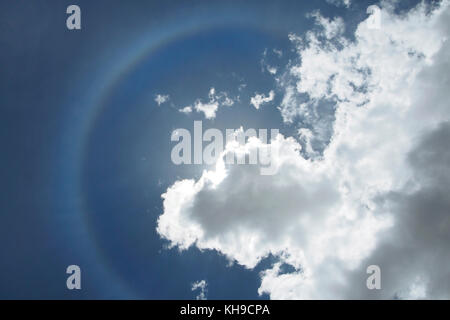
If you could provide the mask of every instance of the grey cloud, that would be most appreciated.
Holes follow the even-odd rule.
[[[414,171],[415,183],[420,185],[419,190],[412,192],[393,192],[380,196],[377,200],[381,212],[390,210],[395,218],[395,223],[394,227],[378,235],[381,240],[377,248],[370,257],[361,263],[362,267],[349,274],[347,280],[353,285],[349,285],[346,294],[348,298],[381,298],[385,299],[400,298],[417,298],[409,292],[416,285],[423,284],[427,298],[443,299],[448,297],[450,293],[450,142],[450,122],[444,122],[435,130],[423,136],[419,144],[410,153],[408,157],[410,164]],[[382,277],[382,290],[368,290],[365,285],[365,280],[368,276],[365,272],[365,267],[373,264],[380,266]]]

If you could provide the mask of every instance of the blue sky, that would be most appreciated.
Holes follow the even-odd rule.
[[[306,31],[321,29],[307,14],[318,10],[323,17],[341,17],[345,23],[344,37],[354,41],[356,27],[368,17],[365,9],[375,1],[353,1],[350,7],[334,5],[325,1],[238,1],[48,1],[3,1],[0,5],[0,59],[2,63],[0,78],[2,191],[0,197],[0,298],[125,299],[194,299],[197,293],[190,290],[193,282],[207,280],[207,299],[266,299],[279,296],[276,290],[266,289],[260,296],[261,271],[271,270],[277,262],[281,265],[278,276],[295,273],[298,265],[268,249],[254,268],[223,246],[201,250],[200,244],[181,252],[177,247],[167,249],[172,239],[164,239],[157,231],[158,218],[165,212],[162,196],[177,180],[201,178],[204,166],[176,166],[170,160],[172,130],[179,128],[192,129],[194,120],[202,120],[205,128],[278,128],[284,136],[295,136],[302,125],[315,130],[320,124],[298,115],[293,122],[285,121],[278,108],[286,95],[286,83],[276,78],[287,79],[291,68],[299,64],[299,48],[288,36],[292,34],[304,36]],[[207,120],[201,112],[181,113],[180,109],[200,101],[206,102],[211,88],[232,98],[234,103],[232,107],[220,106],[214,119]],[[65,268],[72,264],[80,265],[82,272],[82,290],[67,291]],[[79,4],[82,14],[82,30],[69,31],[66,27],[66,7],[71,4]],[[333,128],[334,111],[340,101],[326,98],[318,102],[320,119],[331,119],[328,128]],[[249,102],[256,93],[266,94],[275,90],[275,98],[257,111]],[[403,1],[392,10],[392,16],[406,12],[418,1]],[[332,138],[330,133],[317,139],[320,154]],[[154,100],[157,94],[168,95],[170,99],[159,106]],[[278,68],[275,76],[268,71],[267,66]],[[306,102],[314,100],[312,90]]]
[[[161,91],[170,94],[175,105],[205,96],[212,85],[225,91],[236,90],[242,78],[254,90],[264,91],[273,84],[270,77],[262,77],[260,61],[265,48],[281,48],[288,45],[287,32],[302,30],[304,5],[296,1],[280,4],[253,2],[231,4],[199,1],[193,3],[144,1],[129,3],[121,1],[78,1],[82,14],[82,30],[71,32],[65,28],[65,8],[73,2],[38,1],[33,3],[3,2],[2,7],[2,56],[3,63],[1,80],[2,92],[2,144],[5,151],[1,164],[8,184],[2,196],[2,298],[194,298],[189,284],[200,279],[208,279],[210,298],[257,298],[258,274],[239,266],[227,267],[226,259],[218,254],[192,249],[181,255],[175,250],[166,250],[155,230],[155,221],[161,210],[161,195],[163,188],[174,181],[176,176],[190,176],[181,168],[174,168],[170,162],[170,133],[176,127],[192,127],[192,121],[172,109],[157,108],[153,96]],[[253,128],[266,127],[260,123],[279,125],[279,113],[256,116],[247,105],[236,112]],[[70,293],[65,286],[65,267],[70,264],[79,264],[83,273],[83,291]],[[89,121],[95,122],[87,137],[85,158],[79,154],[83,127]],[[233,128],[241,125],[233,111],[219,126]],[[114,86],[111,94],[95,105],[105,86]],[[121,69],[127,70],[124,76],[114,74]],[[275,8],[277,17],[271,15]],[[77,182],[82,184],[77,191]]]

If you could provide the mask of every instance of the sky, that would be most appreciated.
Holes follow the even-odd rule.
[[[0,299],[450,299],[450,203],[447,196],[450,191],[450,77],[450,1],[367,1],[345,0],[303,1],[105,1],[6,1],[0,2],[0,138],[2,150],[0,160]],[[213,163],[175,164],[172,154],[181,132],[189,131],[193,143],[198,120],[205,132],[254,129],[279,130],[267,139],[247,139],[241,144],[224,144]],[[269,146],[273,172],[262,175],[264,164],[230,164],[223,161],[227,155],[244,158]],[[66,285],[68,265],[81,267],[81,290],[69,290]],[[81,9],[81,29],[68,30],[66,7],[75,4]],[[379,266],[382,288],[369,290],[367,267]]]

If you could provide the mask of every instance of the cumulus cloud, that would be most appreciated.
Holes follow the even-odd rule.
[[[267,65],[267,70],[270,74],[275,75],[277,73],[277,69],[276,67],[268,66]]]
[[[180,111],[179,112],[187,114],[192,112],[192,108],[191,106],[187,106],[183,108],[178,110]]]
[[[351,4],[351,0],[326,0],[327,3],[340,7],[345,6],[343,7],[349,8]]]
[[[168,101],[169,101],[170,98],[169,95],[165,95],[157,94],[155,97],[155,101],[158,105],[159,106],[164,103]]]
[[[201,281],[194,282],[191,287],[192,292],[193,291],[197,291],[199,292],[197,296],[196,295],[196,300],[207,300],[206,296],[207,290],[207,283],[205,280],[201,280]]]
[[[328,40],[340,35],[345,31],[345,25],[343,19],[340,17],[336,17],[332,20],[322,16],[319,11],[315,11],[307,16],[314,18],[316,25],[320,26],[322,30],[319,34],[323,36]],[[314,35],[310,33],[311,37]]]
[[[214,119],[218,110],[220,106],[230,107],[230,106],[234,105],[234,100],[228,96],[229,95],[225,92],[216,93],[216,88],[212,87],[209,92],[208,97],[209,100],[207,102],[203,102],[201,99],[197,99],[193,105],[194,106],[187,106],[178,110],[181,112],[186,114],[190,113],[194,110],[197,112],[203,113],[206,119]]]
[[[212,119],[216,117],[216,113],[218,109],[219,105],[217,102],[203,103],[201,101],[197,101],[194,106],[196,111],[199,112],[203,112],[206,119]]]
[[[339,19],[323,20],[316,12],[315,17],[321,27],[302,36],[290,35],[300,57],[279,80],[278,89],[284,91],[280,111],[286,122],[299,123],[299,139],[279,135],[270,141],[275,176],[262,176],[257,165],[225,165],[219,157],[215,170],[205,171],[198,180],[190,179],[176,181],[163,195],[164,211],[157,221],[157,232],[173,246],[182,250],[194,246],[203,249],[217,250],[229,259],[251,269],[270,254],[278,258],[278,262],[261,273],[260,294],[267,293],[272,299],[415,298],[450,298],[450,258],[448,254],[450,239],[450,123],[449,102],[450,42],[450,15],[449,2],[445,1],[431,11],[424,3],[401,15],[395,14],[391,6],[382,7],[382,28],[369,29],[365,20],[360,23],[352,41],[343,37]],[[382,277],[382,290],[368,290],[366,286],[368,265],[380,265]],[[246,144],[247,153],[262,143],[255,138]],[[292,272],[281,272],[283,263],[292,266]],[[314,138],[322,142],[320,151],[314,149]],[[237,152],[234,146],[227,146],[226,152]],[[322,120],[322,114],[333,115]]]
[[[257,109],[259,109],[261,105],[272,101],[274,99],[275,95],[274,91],[272,89],[267,97],[264,94],[260,94],[256,93],[254,97],[251,97],[251,104]]]

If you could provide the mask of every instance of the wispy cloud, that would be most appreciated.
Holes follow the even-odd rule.
[[[344,7],[349,8],[351,4],[351,0],[326,0],[327,3],[334,5],[338,7]]]
[[[159,107],[160,105],[165,103],[169,101],[170,97],[169,95],[157,94],[155,97],[154,101],[158,104]]]
[[[196,300],[207,300],[206,293],[207,295],[207,283],[205,280],[201,280],[201,281],[194,282],[191,287],[191,290],[194,291],[198,291],[198,295],[196,296]]]
[[[267,97],[263,94],[260,94],[256,93],[254,97],[251,97],[250,103],[257,109],[259,109],[261,105],[270,102],[274,99],[275,95],[274,91],[272,89]]]
[[[208,94],[208,101],[204,102],[202,99],[198,99],[194,102],[193,106],[190,105],[178,110],[181,112],[186,114],[190,113],[194,110],[197,112],[203,113],[206,119],[214,119],[218,110],[220,106],[229,107],[234,105],[235,101],[226,94],[228,93],[224,92],[216,93],[216,89],[213,87],[211,87]]]

